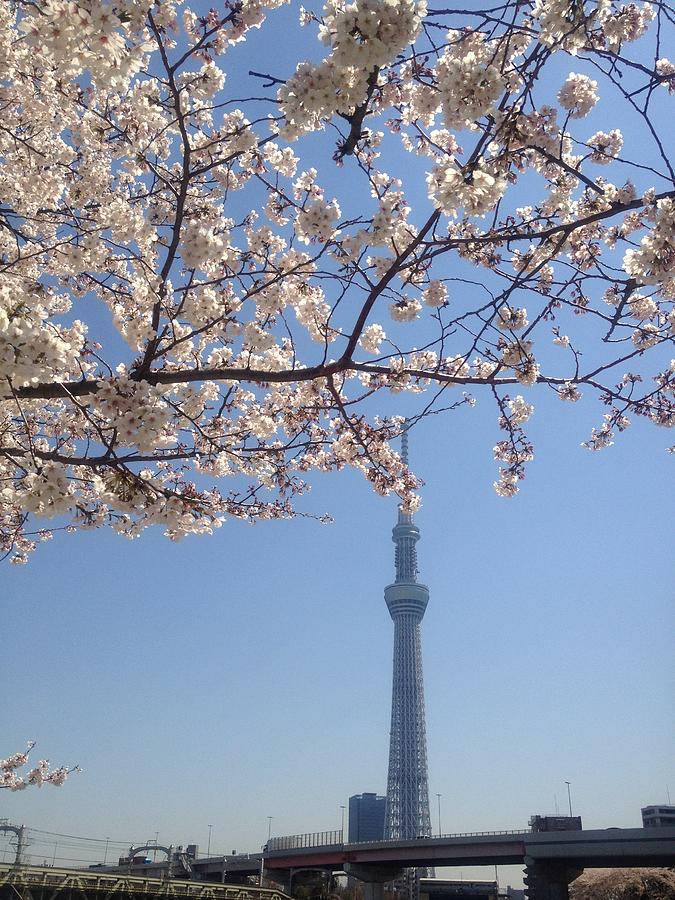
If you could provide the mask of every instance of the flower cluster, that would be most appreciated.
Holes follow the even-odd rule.
[[[524,399],[521,395],[517,395],[516,397],[508,401],[509,414],[509,418],[512,424],[519,426],[528,421],[534,410],[533,405],[526,403]]]
[[[621,151],[623,144],[623,137],[620,130],[614,129],[607,133],[602,131],[598,131],[588,139],[587,144],[594,149],[589,159],[598,164],[606,164],[610,163],[612,159],[617,157]]]
[[[581,447],[595,451],[607,448],[613,444],[614,433],[609,422],[610,416],[606,416],[602,425],[597,429],[593,426],[591,437],[588,441],[582,442]]]
[[[570,382],[567,382],[559,388],[557,392],[560,399],[564,401],[573,402],[577,402],[581,397],[581,393],[575,385]]]
[[[499,67],[495,64],[496,46],[478,31],[464,36],[451,31],[448,35],[448,44],[436,67],[436,78],[444,122],[449,129],[474,127],[474,122],[490,112],[505,86],[505,80]]]
[[[589,3],[580,2],[570,3],[566,0],[536,0],[533,11],[533,16],[539,23],[539,40],[544,44],[554,48],[562,48],[575,55],[587,43],[589,31],[597,24],[602,24],[610,14],[610,0],[593,0]]]
[[[486,165],[480,165],[467,171],[455,165],[442,165],[434,168],[427,178],[430,197],[436,207],[440,209],[447,215],[455,217],[462,211],[467,216],[483,216],[497,205],[504,193],[506,186],[506,176]]]
[[[359,342],[365,351],[374,355],[379,353],[382,342],[387,338],[384,330],[379,324],[372,324],[365,328]]]
[[[278,92],[278,102],[286,123],[280,132],[288,139],[294,139],[304,132],[321,128],[324,120],[336,111],[348,116],[367,98],[369,77],[415,40],[426,11],[426,0],[356,0],[350,3],[343,0],[327,0],[318,37],[331,48],[329,56],[320,64],[301,63],[295,73]]]
[[[73,0],[42,0],[39,4],[29,4],[20,25],[29,45],[42,55],[53,61],[56,73],[63,78],[71,78],[90,70],[93,77],[122,89],[128,85],[130,78],[144,65],[146,44],[134,40],[137,28],[151,4],[148,0],[123,0],[113,6],[108,3],[86,3]]]
[[[35,383],[76,376],[85,369],[82,359],[86,330],[84,324],[78,320],[68,327],[52,322],[53,315],[68,311],[71,302],[66,297],[58,296],[38,282],[25,285],[0,273],[0,381],[11,384],[16,388]]]
[[[657,201],[653,216],[654,224],[650,231],[641,241],[640,248],[627,250],[624,256],[623,265],[626,272],[641,284],[657,285],[665,297],[675,300],[675,199],[665,198]]]
[[[524,329],[528,324],[527,311],[525,308],[512,308],[505,304],[498,309],[495,321],[495,324],[502,330],[513,332]]]
[[[657,344],[660,338],[659,328],[652,324],[643,324],[634,330],[631,338],[634,345],[638,350],[643,351]]]
[[[540,368],[532,353],[532,342],[526,340],[507,343],[503,348],[501,362],[506,366],[512,369],[519,382],[526,385],[533,385],[539,376]]]
[[[356,0],[349,2],[342,0],[326,0],[319,35],[320,40],[331,48],[331,56],[336,66],[357,68],[367,72],[382,65],[414,41],[426,12],[426,0]]]
[[[499,480],[492,485],[499,497],[512,498],[519,490],[518,483],[525,478],[525,464],[533,459],[533,447],[526,437],[522,427],[529,419],[534,411],[534,406],[526,402],[520,394],[515,397],[499,402],[501,413],[498,422],[500,429],[506,433],[506,438],[498,442],[493,449],[493,455],[496,460],[504,465],[499,468]]]
[[[604,17],[602,25],[602,34],[605,43],[608,48],[615,51],[619,50],[622,44],[637,40],[645,34],[656,14],[651,4],[646,2],[639,6],[633,3],[621,6],[616,13]]]
[[[308,204],[302,209],[298,211],[296,221],[296,234],[305,243],[318,242],[326,242],[334,238],[338,232],[335,226],[340,217],[340,208],[334,199],[329,204],[322,200],[317,200]]]
[[[181,254],[184,266],[189,269],[199,269],[207,274],[215,274],[222,266],[226,265],[231,251],[229,240],[228,222],[221,219],[215,223],[199,220],[192,220],[186,223],[182,236],[181,249]]]
[[[115,379],[102,384],[97,392],[92,405],[100,418],[100,427],[106,432],[114,431],[117,440],[124,446],[136,446],[142,451],[150,451],[158,447],[172,443],[175,439],[167,429],[170,418],[169,410],[160,388],[151,385],[144,381],[136,381],[125,375],[120,375]]]
[[[433,279],[422,293],[422,299],[427,306],[434,307],[440,307],[446,305],[448,298],[448,290],[445,284],[441,280]]]
[[[583,118],[591,111],[598,101],[597,89],[598,85],[596,81],[583,74],[571,73],[558,93],[558,100],[561,106],[569,111],[570,119]]]
[[[657,74],[670,93],[675,93],[675,64],[666,58],[662,58],[657,60],[655,68]]]
[[[393,303],[390,307],[390,314],[393,319],[398,322],[410,322],[415,320],[419,315],[422,310],[422,305],[416,298],[404,297]]]
[[[638,292],[631,293],[629,301],[630,313],[633,318],[640,320],[651,319],[655,318],[659,311],[659,307],[653,299]]]

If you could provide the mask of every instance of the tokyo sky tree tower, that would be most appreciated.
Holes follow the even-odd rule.
[[[420,533],[411,516],[399,507],[398,520],[391,536],[395,544],[395,582],[385,587],[385,600],[394,624],[393,680],[389,762],[386,805],[385,834],[386,839],[404,839],[431,834],[428,787],[426,734],[420,625],[430,596],[427,586],[417,583],[417,561],[416,546]],[[402,457],[407,464],[408,458],[407,433],[402,436]]]

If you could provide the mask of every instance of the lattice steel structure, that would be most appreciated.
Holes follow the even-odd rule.
[[[120,874],[99,873],[94,870],[79,871],[46,867],[0,865],[0,899],[5,900],[291,900],[288,896],[280,891],[262,888],[254,885],[232,885],[195,881],[149,878]]]
[[[404,839],[431,835],[428,783],[425,714],[420,626],[429,598],[428,587],[417,582],[418,572],[416,546],[420,533],[411,515],[399,509],[398,520],[391,536],[395,544],[395,582],[385,587],[385,600],[394,624],[393,682],[390,745],[385,822],[385,838],[390,839]],[[407,434],[403,434],[402,454],[406,463],[408,458]]]

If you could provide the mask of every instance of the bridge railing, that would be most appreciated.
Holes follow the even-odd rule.
[[[440,836],[430,835],[431,838],[439,837],[442,839],[461,838],[468,837],[489,836],[510,835],[521,835],[528,832],[526,829],[520,828],[521,829],[509,830],[483,831],[475,832],[468,832],[444,834]]]
[[[264,849],[264,853],[322,847],[343,846],[343,833],[340,829],[332,831],[326,831],[270,838]],[[523,829],[503,830],[453,833],[420,837],[419,840],[439,840],[494,836],[522,835],[527,832]],[[378,841],[354,842],[352,843],[374,844],[389,843],[383,839]],[[396,838],[390,842],[402,842],[410,839]]]
[[[514,830],[502,830],[471,832],[449,833],[445,833],[441,835],[436,834],[425,836],[421,836],[416,840],[441,840],[478,837],[485,836],[501,836],[516,835],[518,836],[529,833],[523,829],[518,829]],[[416,839],[413,838],[395,838],[391,839],[383,839],[379,841],[353,842],[349,842],[351,846],[362,843],[367,844],[394,842],[401,843]]]
[[[343,844],[343,833],[341,829],[335,830],[270,838],[263,851],[268,853],[278,851],[341,845]]]

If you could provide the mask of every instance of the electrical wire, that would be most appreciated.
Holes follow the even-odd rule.
[[[26,860],[35,861],[38,865],[43,864],[56,865],[56,863],[102,864],[104,855],[111,857],[105,861],[107,865],[117,865],[116,857],[127,856],[130,849],[137,847],[146,847],[149,853],[156,842],[152,840],[123,840],[82,836],[29,827],[24,831],[25,838],[23,855]],[[17,846],[17,836],[10,833],[0,832],[0,852],[3,856],[7,853],[14,854]],[[58,851],[70,851],[79,851],[81,855],[69,856],[57,855]],[[213,857],[226,856],[225,852],[219,852],[214,849],[209,855]]]

